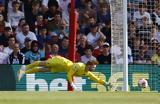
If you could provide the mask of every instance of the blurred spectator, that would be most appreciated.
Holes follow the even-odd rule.
[[[19,44],[17,43],[15,43],[13,47],[13,52],[9,55],[8,60],[8,64],[24,64],[25,62],[25,58],[24,54],[20,52]]]
[[[78,39],[77,47],[77,51],[81,56],[85,54],[84,51],[86,47],[88,47],[87,39],[86,35],[82,34],[80,37],[79,41]],[[91,47],[91,46],[90,45],[90,47]]]
[[[47,28],[43,26],[44,27],[39,28],[39,34],[37,35],[37,39],[39,44],[39,48],[42,50],[46,49],[45,48],[45,44],[47,41]]]
[[[139,50],[141,43],[141,42],[140,38],[137,37],[133,39],[133,43],[132,48],[131,46],[133,56],[133,60],[136,60],[136,56],[139,54]]]
[[[87,40],[88,44],[93,46],[94,47],[98,46],[97,45],[97,43],[96,45],[97,40],[101,38],[105,40],[106,38],[104,35],[101,31],[97,24],[92,24],[90,27],[90,31],[87,35]]]
[[[2,45],[0,45],[0,52],[3,52],[4,46]]]
[[[153,23],[158,25],[159,27],[160,25],[160,6],[159,2],[156,6],[155,11],[151,13],[151,15]]]
[[[21,0],[5,0],[5,3],[7,3],[7,7],[6,8],[8,13],[10,13],[13,9],[13,4],[12,6],[13,2],[15,2],[15,1],[19,3],[20,6],[19,7],[20,11],[22,9],[21,6],[21,2],[22,4]]]
[[[128,45],[128,64],[133,64],[133,60],[132,51],[130,47]]]
[[[10,27],[11,29],[11,27],[10,23],[5,21],[3,16],[4,15],[0,14],[0,37],[4,31],[5,27]]]
[[[61,39],[59,39],[59,36],[56,34],[54,32],[49,35],[49,34],[47,40],[50,44],[57,44],[60,45],[61,44]],[[50,36],[51,35],[51,36]]]
[[[99,26],[102,32],[105,36],[106,38],[106,43],[107,41],[110,45],[111,43],[111,21],[106,21],[105,24],[100,24],[100,26]]]
[[[81,62],[81,56],[79,52],[78,54],[78,49],[76,45],[76,49],[75,58],[75,62]]]
[[[49,0],[41,0],[41,6],[42,12],[43,14],[47,12],[48,10],[48,4]]]
[[[98,59],[99,64],[111,64],[111,58],[110,47],[109,43],[104,43],[103,46],[102,53],[97,56],[97,61]]]
[[[152,39],[151,42],[148,52],[149,56],[151,57],[155,54],[156,54],[157,49],[159,45],[159,43],[157,39]]]
[[[45,21],[49,21],[49,22],[53,20],[55,16],[55,13],[56,15],[58,11],[59,13],[59,6],[57,1],[55,0],[49,0],[48,5],[48,11],[45,13],[44,18],[45,16]]]
[[[96,23],[96,19],[93,17],[89,17],[85,25],[81,25],[80,28],[80,32],[87,35],[90,31],[90,27],[91,25]]]
[[[149,14],[150,13],[154,12],[156,8],[156,4],[158,0],[146,0],[147,3],[146,3]]]
[[[40,50],[39,47],[38,41],[34,40],[33,40],[31,44],[31,50],[26,53],[25,56],[25,63],[28,64],[34,62],[34,61],[43,60],[45,59],[45,55],[44,51]]]
[[[61,45],[59,50],[59,54],[62,56],[67,58],[68,56],[68,52],[69,38],[68,37],[64,37],[61,42]]]
[[[59,26],[61,22],[62,18],[61,17],[61,13],[60,12],[56,12],[54,16],[54,20],[53,18],[52,20],[48,22],[47,27],[49,34],[51,34],[53,32],[57,34],[58,36],[57,32],[58,33],[57,31],[59,30]]]
[[[97,47],[94,48],[92,55],[96,57],[101,54],[102,54],[103,50],[103,46],[105,41],[102,39],[98,39],[97,43]]]
[[[69,28],[64,20],[59,20],[59,23],[58,21],[56,25],[55,23],[52,29],[54,30],[49,31],[49,34],[52,36],[57,36],[60,38],[58,39],[63,39],[65,37],[69,37]],[[51,26],[51,25],[50,24],[50,26]]]
[[[99,8],[99,4],[103,4],[101,3],[107,4],[105,3],[109,4],[111,0],[92,0],[93,5],[97,8]]]
[[[52,44],[51,46],[51,50],[49,54],[46,55],[46,59],[51,58],[53,56],[59,55],[59,48],[58,44]]]
[[[94,17],[95,19],[96,20],[97,20],[96,17],[97,17],[97,13],[95,9],[92,7],[92,1],[90,0],[85,0],[85,7],[79,11],[79,17],[78,22],[79,20],[80,25],[85,26],[86,26],[86,24],[88,20],[90,17]]]
[[[7,54],[3,52],[4,48],[3,45],[0,45],[0,64],[7,64],[7,62],[8,54]]]
[[[45,44],[45,51],[44,49],[45,53],[45,58],[49,53],[50,55],[51,49],[51,44],[48,40]]]
[[[46,26],[46,24],[44,20],[44,18],[42,14],[37,14],[36,17],[34,24],[31,24],[31,31],[33,31],[37,36],[39,33],[41,28],[45,26]]]
[[[133,21],[135,21],[137,26],[139,27],[142,26],[142,17],[145,16],[146,16],[149,22],[147,23],[151,24],[152,22],[150,14],[146,11],[146,5],[143,3],[139,3],[139,7],[137,12],[136,10],[133,15]]]
[[[118,44],[114,45],[111,47],[111,53],[113,57],[111,58],[115,61],[112,61],[113,64],[123,64],[123,54],[122,47],[119,46],[121,45],[116,45]]]
[[[62,20],[59,25],[59,31],[58,29],[57,33],[60,39],[63,39],[65,37],[69,37],[69,28],[64,20]]]
[[[24,18],[24,13],[19,10],[20,4],[18,1],[13,1],[12,4],[12,8],[13,6],[12,10],[8,13],[8,20],[11,24],[11,25],[15,30],[17,28],[19,21],[21,18]]]
[[[149,21],[147,17],[146,16],[142,16],[142,26],[141,26],[138,28],[137,28],[140,39],[147,39],[149,42],[151,38],[151,25],[149,25]]]
[[[61,11],[67,11],[68,9],[68,5],[70,2],[70,0],[57,0],[58,3]]]
[[[156,64],[160,65],[160,47],[158,47],[156,52],[151,58],[152,64]]]
[[[113,58],[114,62],[113,60],[112,63],[119,64],[123,64],[123,52],[122,47],[119,46],[119,45],[115,45],[111,47],[111,53],[114,59]],[[136,50],[136,54],[132,54],[133,49],[131,52],[131,49],[128,45],[128,64],[132,64],[133,62],[133,57],[136,57],[134,56],[138,54],[138,50]],[[136,46],[138,47],[137,44]],[[135,50],[134,49],[134,51],[135,51]]]
[[[110,12],[109,5],[105,3],[101,3],[99,9],[99,11],[97,13],[97,21],[98,23],[104,25],[102,24],[106,23],[106,21],[111,21],[111,17]]]
[[[136,57],[134,61],[135,64],[151,64],[151,60],[149,59],[151,59],[149,55],[147,55],[147,51],[146,53],[144,46],[141,46],[139,52],[140,53],[135,56]]]
[[[37,40],[36,35],[32,32],[30,31],[29,27],[30,26],[26,23],[22,25],[22,32],[16,34],[16,38],[20,45],[20,49],[22,49],[24,46],[24,41],[26,37],[28,37],[32,40]]]
[[[21,52],[24,54],[29,51],[30,51],[31,47],[31,39],[27,37],[26,36],[24,43],[25,47],[21,49]]]
[[[16,29],[16,33],[18,33],[22,32],[22,25],[26,23],[26,22],[25,18],[21,18],[19,21],[18,26]]]
[[[70,9],[71,4],[69,2],[66,9],[67,10],[62,10],[62,18],[66,23],[68,27],[69,25],[69,21]],[[62,1],[63,0],[61,0],[61,1]],[[67,1],[69,0],[66,0]],[[77,18],[78,18],[78,17],[77,16]],[[65,1],[65,0],[64,0],[64,1]]]
[[[12,36],[12,31],[10,27],[6,27],[4,28],[4,32],[0,37],[0,45],[4,45],[2,46],[7,47],[8,45],[8,41],[10,36]]]
[[[135,23],[136,22],[130,22],[128,28],[128,45],[131,46],[133,45],[133,39],[136,38],[137,34],[136,29],[137,29]]]
[[[151,40],[156,39],[157,39],[159,43],[160,41],[160,27],[156,26],[154,26],[152,27],[151,36],[152,36]]]
[[[8,47],[5,47],[3,51],[5,53],[9,55],[13,52],[14,45],[16,41],[15,37],[14,36],[10,36],[8,39]]]
[[[28,15],[26,18],[27,22],[31,28],[35,23],[36,19],[36,17],[40,12],[41,14],[40,9],[40,2],[37,0],[35,1],[33,1],[30,6],[31,6],[30,14],[29,12]]]
[[[5,22],[7,19],[7,17],[6,19],[7,15],[5,8],[4,3],[0,1],[0,14],[3,15]]]
[[[85,7],[85,1],[87,0],[75,0],[75,8],[78,10],[84,9]]]
[[[36,1],[34,0],[20,0],[22,1],[24,5],[23,6],[23,10],[24,10],[26,22],[29,23],[30,15],[32,8],[32,2]]]
[[[92,54],[92,49],[90,47],[86,47],[84,51],[86,53],[82,56],[81,57],[81,61],[86,64],[89,60],[97,61],[96,56],[95,58]]]

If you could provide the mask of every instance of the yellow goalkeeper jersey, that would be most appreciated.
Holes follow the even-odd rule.
[[[85,64],[80,62],[76,63],[74,63],[71,61],[63,57],[59,56],[54,56],[52,57],[46,61],[46,68],[47,66],[50,70],[50,71],[55,73],[56,72],[66,72],[67,74],[67,78],[70,83],[72,83],[72,77],[75,76],[85,76],[90,77],[91,80],[93,80],[98,83],[102,84],[106,83],[104,81],[97,77],[89,71],[88,72],[85,68],[86,66]]]

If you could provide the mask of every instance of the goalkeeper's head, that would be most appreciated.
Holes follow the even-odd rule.
[[[89,60],[86,64],[86,70],[89,71],[94,71],[96,67],[96,66],[98,63],[98,62],[93,60]]]

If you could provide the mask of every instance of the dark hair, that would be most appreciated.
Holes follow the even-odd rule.
[[[57,7],[56,8],[56,9],[59,8],[59,5],[57,1],[55,0],[49,0],[48,5],[49,8],[53,6]]]
[[[12,38],[14,38],[15,39],[15,43],[18,41],[16,40],[15,36],[9,36],[8,41]]]
[[[6,27],[5,26],[4,31],[10,31],[13,30],[9,27]]]
[[[13,38],[17,39],[14,37],[16,36],[9,36],[8,39]]]
[[[22,21],[25,20],[26,22],[25,18],[22,18],[19,20],[18,27]]]
[[[39,0],[33,0],[32,2],[31,0],[31,5],[34,6],[38,4],[40,4]]]
[[[69,38],[65,36],[64,38],[63,36],[62,42],[64,39],[69,40]]]
[[[29,25],[28,23],[24,23],[22,26],[22,27],[26,26],[30,26]]]
[[[84,51],[89,50],[93,51],[93,47],[89,45],[85,47]]]
[[[13,1],[12,4],[12,6],[16,4],[21,4],[17,1]]]
[[[146,6],[146,4],[141,2],[140,4],[139,2],[139,8],[145,8]]]
[[[31,50],[33,53],[37,53],[39,49],[39,45],[38,41],[34,40],[31,42]],[[36,45],[38,45],[38,49],[36,51],[32,48]]]
[[[93,28],[98,27],[98,24],[96,23],[92,24],[90,24],[90,28]]]

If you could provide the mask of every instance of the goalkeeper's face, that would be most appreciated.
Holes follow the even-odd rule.
[[[96,67],[96,65],[87,65],[86,68],[88,71],[94,71]]]

